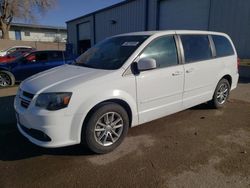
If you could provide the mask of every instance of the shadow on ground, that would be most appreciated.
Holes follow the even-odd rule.
[[[29,142],[26,138],[21,135],[17,129],[16,124],[15,112],[13,107],[14,97],[16,96],[10,96],[6,97],[0,97],[0,154],[0,160],[5,161],[9,161],[18,160],[44,155],[75,155],[73,156],[82,155],[88,155],[93,154],[88,150],[80,145],[69,147],[54,149],[48,149],[39,147]]]

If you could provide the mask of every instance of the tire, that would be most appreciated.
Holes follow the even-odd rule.
[[[226,102],[228,98],[230,93],[230,89],[231,87],[227,79],[221,79],[217,85],[217,86],[214,93],[213,98],[209,103],[212,108],[218,109],[223,107]]]
[[[82,131],[82,143],[86,146],[92,151],[98,154],[102,154],[110,152],[119,146],[122,142],[127,134],[129,126],[129,118],[127,113],[125,109],[119,105],[115,103],[105,103],[98,107],[91,115],[89,119],[86,124],[84,124]]]
[[[9,73],[11,72],[1,70],[0,73],[0,88],[12,86],[15,84],[15,79],[12,73]]]

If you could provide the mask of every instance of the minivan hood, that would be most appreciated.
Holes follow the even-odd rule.
[[[63,65],[37,74],[28,78],[21,83],[20,88],[25,91],[30,92],[34,94],[38,94],[46,90],[52,89],[56,92],[60,92],[61,89],[66,89],[68,90],[73,87],[93,79],[95,79],[110,73],[110,71],[104,70],[95,69],[83,67],[71,65]]]

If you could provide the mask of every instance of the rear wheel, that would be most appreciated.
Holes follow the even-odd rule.
[[[215,90],[213,97],[213,99],[209,102],[212,107],[215,108],[219,108],[223,107],[223,106],[226,102],[229,96],[230,92],[230,85],[228,81],[229,80],[223,79],[218,83],[218,84]]]
[[[0,71],[0,87],[4,87],[13,86],[15,82],[15,78],[14,77],[10,72],[6,71]]]
[[[92,114],[86,125],[83,128],[82,139],[87,147],[94,152],[100,154],[107,153],[113,150],[121,144],[127,133],[129,125],[129,119],[126,110],[118,104],[114,103],[106,103],[101,106],[95,111]]]

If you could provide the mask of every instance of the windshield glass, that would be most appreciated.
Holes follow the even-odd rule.
[[[131,55],[149,36],[144,36],[139,35],[141,36],[121,36],[107,39],[99,43],[85,52],[76,59],[76,65],[93,68],[99,69],[112,70],[119,69]]]

